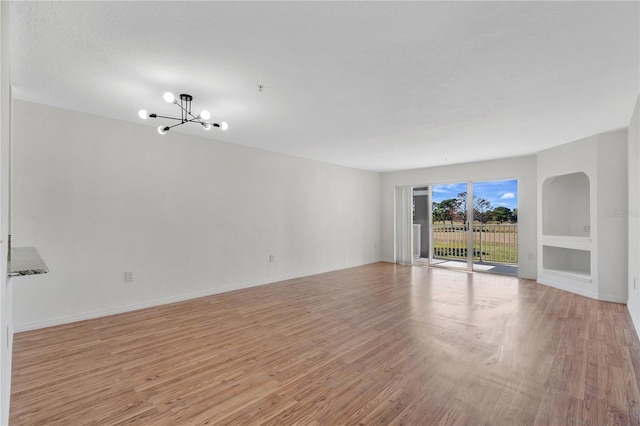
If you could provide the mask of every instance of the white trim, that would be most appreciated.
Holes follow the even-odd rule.
[[[591,275],[586,273],[574,271],[562,270],[551,269],[547,269],[543,267],[544,276],[549,275],[549,280],[552,280],[551,276],[560,278],[564,280],[568,280],[581,282],[589,284],[593,282]]]
[[[611,302],[616,303],[627,304],[627,300],[624,298],[612,295],[607,295],[595,293],[591,291],[581,288],[564,285],[547,281],[542,280],[537,283],[562,290],[600,301]]]
[[[428,224],[428,265],[433,265],[434,263],[433,259],[434,255],[434,237],[433,214],[433,198],[432,185],[428,185],[428,203],[431,208],[428,208]]]
[[[466,217],[467,233],[467,242],[466,253],[467,251],[466,268],[467,271],[473,271],[474,263],[473,243],[474,233],[474,206],[473,181],[467,181],[466,184],[467,188],[466,201],[466,209],[465,213]]]
[[[626,305],[628,301],[626,298],[618,297],[620,296],[608,295],[599,295],[599,299],[597,300],[603,301],[617,303],[625,304]]]
[[[538,283],[544,285],[583,296],[598,300],[598,294],[594,292],[587,290],[583,288],[575,287],[568,285],[561,284],[556,282],[549,281],[546,279],[541,277]]]
[[[517,277],[521,279],[524,279],[537,280],[537,275],[521,274],[519,273]]]

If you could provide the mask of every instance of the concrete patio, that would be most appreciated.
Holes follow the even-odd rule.
[[[483,272],[517,276],[518,272],[518,268],[517,264],[492,263],[488,262],[474,262],[473,268],[475,272]],[[429,265],[427,258],[413,258],[413,264],[417,266],[431,266],[466,270],[467,265],[466,261],[440,258],[433,258],[433,264]]]

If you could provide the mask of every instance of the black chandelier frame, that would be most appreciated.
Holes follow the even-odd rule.
[[[227,123],[223,122],[218,123],[207,121],[201,116],[206,113],[207,120],[211,115],[206,110],[197,116],[192,113],[192,104],[193,96],[188,94],[179,94],[179,101],[168,91],[165,95],[165,100],[178,106],[181,111],[181,117],[174,117],[161,115],[154,113],[147,114],[146,110],[142,110],[139,112],[139,116],[144,119],[149,118],[160,118],[177,121],[178,123],[168,126],[159,126],[157,131],[161,134],[165,134],[171,129],[187,123],[196,123],[202,125],[206,131],[213,127],[220,128],[225,131],[228,127]],[[169,99],[174,98],[171,100],[167,100],[167,95],[170,95]]]

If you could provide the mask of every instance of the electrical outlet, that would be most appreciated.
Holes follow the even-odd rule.
[[[634,276],[633,283],[633,287],[635,291],[636,288],[636,279]]]
[[[532,253],[528,253],[528,261],[533,261],[534,259],[534,255]]]
[[[269,262],[271,263],[275,263],[275,256],[274,254],[270,254],[269,257]]]
[[[124,281],[127,282],[133,282],[134,280],[134,273],[131,271],[124,273]]]

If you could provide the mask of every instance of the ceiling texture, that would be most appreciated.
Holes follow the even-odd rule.
[[[148,125],[151,133],[162,121],[140,121],[136,112],[143,107],[158,114],[175,115],[179,109],[162,101],[164,91],[193,94],[193,110],[209,109],[213,120],[229,122],[229,131],[204,130],[199,126],[181,126],[177,131],[280,153],[373,171],[390,171],[525,155],[587,136],[627,127],[640,89],[640,2],[585,1],[547,2],[40,2],[11,2],[10,9],[11,82],[14,98]]]

